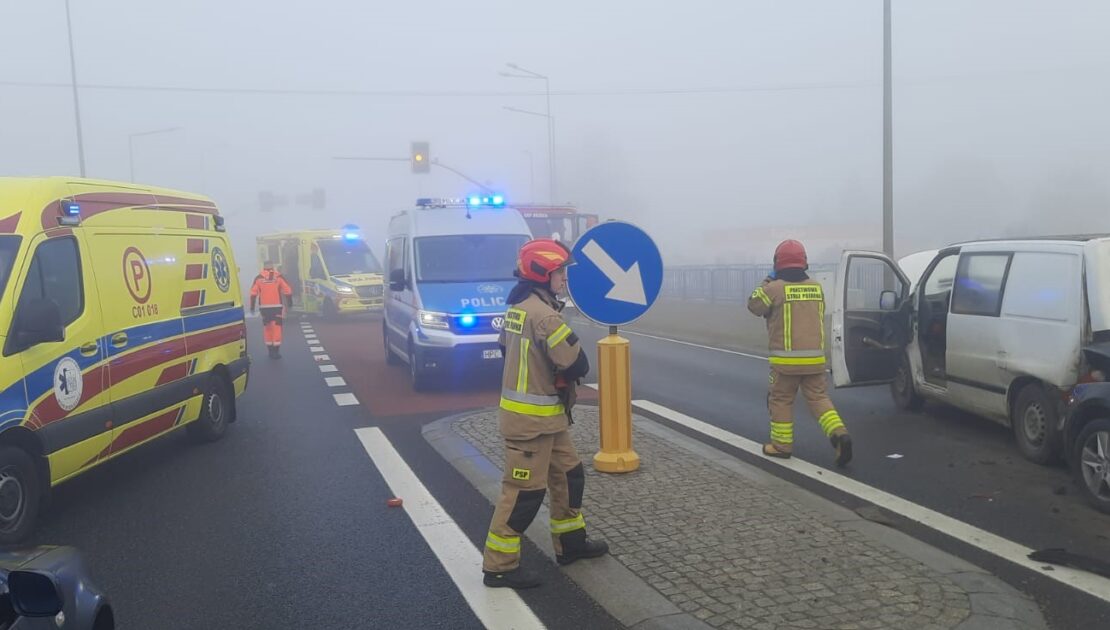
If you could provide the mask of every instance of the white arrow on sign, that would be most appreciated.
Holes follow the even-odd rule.
[[[613,286],[605,297],[612,300],[631,303],[643,306],[648,305],[638,262],[633,263],[629,269],[625,270],[594,240],[590,240],[582,247],[582,253],[601,270],[604,275],[612,282]]]

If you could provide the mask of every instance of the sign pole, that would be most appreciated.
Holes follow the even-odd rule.
[[[640,458],[632,448],[631,369],[629,340],[619,336],[617,326],[609,326],[609,336],[598,342],[599,398],[600,420],[600,451],[594,455],[594,466],[599,472],[614,473],[632,472],[639,468]]]
[[[658,247],[646,232],[629,223],[610,221],[592,227],[577,239],[571,254],[576,263],[568,267],[567,278],[570,295],[578,312],[595,323],[608,327],[608,336],[598,342],[599,448],[593,459],[595,470],[606,473],[626,473],[638,470],[641,457],[632,449],[632,395],[630,342],[619,334],[618,327],[632,323],[645,314],[658,297],[663,283],[663,262]]]

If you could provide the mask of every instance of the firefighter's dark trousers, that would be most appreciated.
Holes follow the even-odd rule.
[[[546,493],[550,492],[550,526],[554,548],[557,555],[562,554],[565,542],[585,539],[585,523],[580,511],[584,486],[584,469],[567,430],[524,441],[505,440],[506,454],[501,496],[495,508],[484,549],[483,570],[491,572],[506,572],[516,568],[520,563],[521,536],[536,516]]]
[[[792,452],[793,442],[793,409],[798,390],[801,389],[804,399],[827,437],[847,433],[844,423],[830,400],[827,390],[827,377],[824,371],[814,374],[784,374],[772,368],[771,372],[768,399],[771,429],[771,442],[777,451],[788,453]]]

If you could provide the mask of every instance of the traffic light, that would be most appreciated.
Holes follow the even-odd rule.
[[[429,142],[413,142],[411,146],[410,160],[413,173],[422,174],[430,173],[430,169]]]

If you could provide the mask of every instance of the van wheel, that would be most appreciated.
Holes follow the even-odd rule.
[[[894,378],[890,386],[892,397],[897,408],[904,411],[919,411],[924,407],[925,401],[917,392],[913,382],[912,371],[908,355],[903,354]]]
[[[408,360],[410,371],[410,377],[413,389],[418,392],[426,391],[430,385],[430,377],[418,364],[416,353],[411,343],[410,344],[408,356]]]
[[[339,313],[337,307],[331,299],[328,299],[323,303],[322,310],[323,317],[329,320],[333,320],[337,318]]]
[[[1058,428],[1058,415],[1057,406],[1052,403],[1045,391],[1039,384],[1034,383],[1025,386],[1020,392],[1011,412],[1011,422],[1019,449],[1027,459],[1040,464],[1051,464],[1059,458],[1060,438]]]
[[[0,447],[0,544],[8,545],[18,543],[26,539],[34,529],[38,515],[42,493],[40,480],[31,457],[24,450],[11,446]]]
[[[1081,431],[1074,448],[1073,467],[1074,475],[1088,500],[1095,508],[1110,515],[1110,419],[1103,418],[1090,421]]]
[[[234,403],[233,395],[230,394],[228,385],[223,379],[216,375],[212,375],[205,390],[200,417],[195,421],[186,425],[187,431],[192,438],[199,442],[213,442],[223,437],[231,417]]]
[[[388,334],[388,327],[383,317],[382,329],[382,333],[384,353],[387,365],[395,366],[400,364],[401,362],[400,358],[390,349]]]

